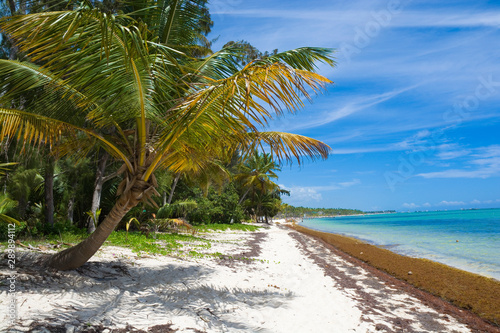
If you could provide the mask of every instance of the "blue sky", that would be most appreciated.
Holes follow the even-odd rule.
[[[446,1],[366,0],[340,1],[212,0],[210,7],[215,26],[210,37],[219,37],[213,49],[218,49],[227,41],[244,39],[262,51],[277,49],[282,51],[303,46],[335,47],[337,68],[320,67],[320,73],[335,82],[324,94],[318,96],[297,115],[288,115],[272,122],[268,128],[310,136],[328,143],[334,149],[328,160],[283,167],[279,181],[281,186],[291,191],[291,196],[284,199],[287,203],[312,207],[336,207],[378,210],[394,209],[401,211],[500,207],[500,1]]]

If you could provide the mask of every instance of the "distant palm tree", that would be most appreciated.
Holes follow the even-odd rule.
[[[46,264],[62,270],[77,268],[86,262],[101,246],[127,212],[141,202],[153,204],[151,197],[156,194],[155,170],[167,168],[176,173],[182,172],[193,151],[207,159],[225,154],[233,147],[248,151],[264,144],[276,158],[283,160],[305,156],[326,158],[330,148],[320,141],[287,133],[257,131],[275,113],[280,114],[286,110],[295,111],[303,105],[302,97],[321,90],[330,81],[314,72],[316,61],[332,64],[330,50],[318,48],[303,48],[277,54],[239,67],[237,59],[241,52],[234,48],[227,48],[202,59],[193,56],[204,53],[205,47],[200,41],[202,35],[197,28],[204,13],[204,1],[186,1],[134,1],[135,12],[124,14],[110,14],[91,7],[88,2],[72,11],[39,13],[0,19],[0,28],[10,36],[21,52],[28,55],[30,62],[0,60],[0,107],[1,139],[16,139],[28,144],[46,144],[59,156],[67,154],[85,155],[98,146],[124,164],[119,171],[123,178],[117,192],[118,198],[115,205],[95,231],[79,244],[52,256]],[[39,99],[25,106],[18,97],[35,91]]]
[[[240,164],[238,173],[234,177],[237,183],[239,183],[244,192],[240,197],[239,204],[243,202],[249,193],[255,194],[256,193],[264,194],[276,190],[280,187],[271,180],[275,179],[279,179],[275,171],[281,171],[278,164],[273,159],[269,153],[260,154],[258,151],[254,151],[247,159]]]

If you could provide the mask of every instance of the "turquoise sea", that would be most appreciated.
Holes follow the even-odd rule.
[[[403,213],[381,214],[327,218],[304,219],[301,224],[306,227],[321,231],[346,235],[360,239],[376,245],[382,246],[394,252],[412,257],[425,258],[464,270],[500,280],[500,209],[444,211]]]

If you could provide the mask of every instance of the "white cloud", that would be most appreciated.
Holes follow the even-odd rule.
[[[472,204],[480,204],[481,202],[479,200],[475,199],[470,202]]]
[[[334,10],[326,8],[321,10],[304,8],[296,9],[273,8],[257,9],[240,9],[240,6],[231,6],[229,1],[216,0],[211,2],[211,15],[223,15],[244,16],[258,18],[266,18],[296,20],[324,21],[330,23],[334,16],[337,23],[342,22],[345,24],[361,24],[367,20],[375,20],[372,16],[373,10],[378,11],[386,10],[384,7],[378,6],[377,2],[360,2],[358,7],[355,3],[349,10]],[[391,20],[387,23],[394,27],[474,27],[483,26],[500,27],[500,12],[477,13],[443,10],[432,13],[428,11],[410,10],[404,9],[399,15],[391,15]]]
[[[340,155],[357,154],[372,153],[381,152],[394,151],[394,150],[393,146],[389,145],[384,145],[386,146],[374,147],[369,147],[353,148],[335,149],[334,147],[331,153],[333,155]],[[402,149],[397,149],[400,150]]]
[[[326,125],[333,122],[372,107],[389,100],[407,91],[412,90],[421,85],[421,83],[417,84],[411,85],[404,88],[390,91],[361,98],[352,98],[356,102],[349,102],[337,109],[325,112],[314,119],[298,123],[287,128],[287,131],[303,130],[304,129],[313,128]]]
[[[424,129],[409,137],[400,142],[396,143],[394,146],[399,148],[399,150],[421,151],[435,148],[436,144],[436,140],[435,137],[440,133],[438,132],[434,133],[426,129]]]
[[[400,27],[478,27],[483,26],[496,27],[500,27],[500,12],[478,13],[452,12],[453,11],[448,12],[440,11],[433,14],[428,12],[418,11],[406,11],[399,21],[398,19],[393,25]]]
[[[416,203],[404,203],[402,206],[405,208],[412,209],[420,207],[421,206],[414,204]]]
[[[493,146],[483,147],[475,149],[476,153],[470,154],[471,158],[468,162],[468,168],[460,169],[451,169],[437,172],[423,173],[416,175],[425,178],[480,178],[484,179],[500,175],[500,145],[491,145]]]
[[[468,155],[472,152],[470,150],[461,148],[459,145],[455,144],[443,144],[438,146],[438,151],[437,156],[442,160],[449,160]]]
[[[358,179],[353,179],[353,180],[349,182],[345,182],[339,183],[340,186],[344,188],[351,187],[355,185],[357,185],[361,183],[362,182]]]
[[[416,175],[425,178],[480,178],[484,179],[488,178],[492,175],[489,171],[481,170],[474,170],[474,171],[454,169],[444,171],[424,173]]]
[[[321,201],[323,198],[321,192],[325,192],[330,191],[339,190],[351,187],[362,183],[359,179],[353,179],[352,181],[337,183],[339,184],[334,184],[322,186],[291,186],[279,185],[282,189],[290,191],[290,198],[295,201],[301,202],[314,201]]]
[[[281,185],[280,186],[281,188],[290,191],[290,197],[295,201],[300,202],[321,201],[322,199],[322,194],[318,192],[315,188],[309,187],[302,187],[298,186],[288,187]]]
[[[465,202],[461,201],[447,201],[443,200],[437,205],[440,206],[452,206],[465,205]]]
[[[427,202],[422,205],[424,207],[429,207],[433,206],[429,203]]]

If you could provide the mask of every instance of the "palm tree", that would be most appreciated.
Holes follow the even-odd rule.
[[[250,151],[261,145],[266,145],[273,156],[280,160],[327,157],[330,147],[313,139],[286,133],[257,131],[274,114],[281,114],[286,110],[295,111],[303,105],[302,97],[318,92],[330,81],[314,72],[316,61],[333,65],[329,50],[318,48],[301,48],[254,61],[241,68],[236,60],[240,53],[237,49],[227,48],[202,59],[193,57],[193,50],[203,50],[199,43],[200,33],[195,28],[203,14],[203,1],[136,1],[144,5],[133,15],[109,14],[85,5],[70,11],[39,13],[0,19],[0,26],[16,43],[20,51],[28,55],[30,62],[0,60],[0,119],[1,125],[0,140],[7,138],[23,141],[27,145],[48,144],[57,156],[72,154],[83,156],[99,146],[124,165],[118,170],[123,179],[118,189],[116,204],[93,233],[79,244],[56,254],[48,260],[47,265],[63,270],[76,268],[84,264],[101,246],[127,212],[141,202],[154,204],[150,198],[156,194],[155,170],[166,168],[176,173],[183,171],[183,165],[192,151],[208,158],[225,154],[229,147],[237,146],[244,151]],[[43,91],[37,102],[12,108],[15,99],[34,90]],[[144,18],[156,24],[146,24]]]
[[[257,151],[254,151],[244,162],[240,164],[238,173],[234,177],[237,183],[239,183],[244,191],[240,198],[239,203],[240,204],[244,201],[248,194],[252,192],[253,196],[256,192],[263,194],[273,191],[279,188],[279,186],[271,180],[273,179],[279,179],[275,171],[280,171],[279,165],[274,161],[270,154],[267,153],[261,154]]]

